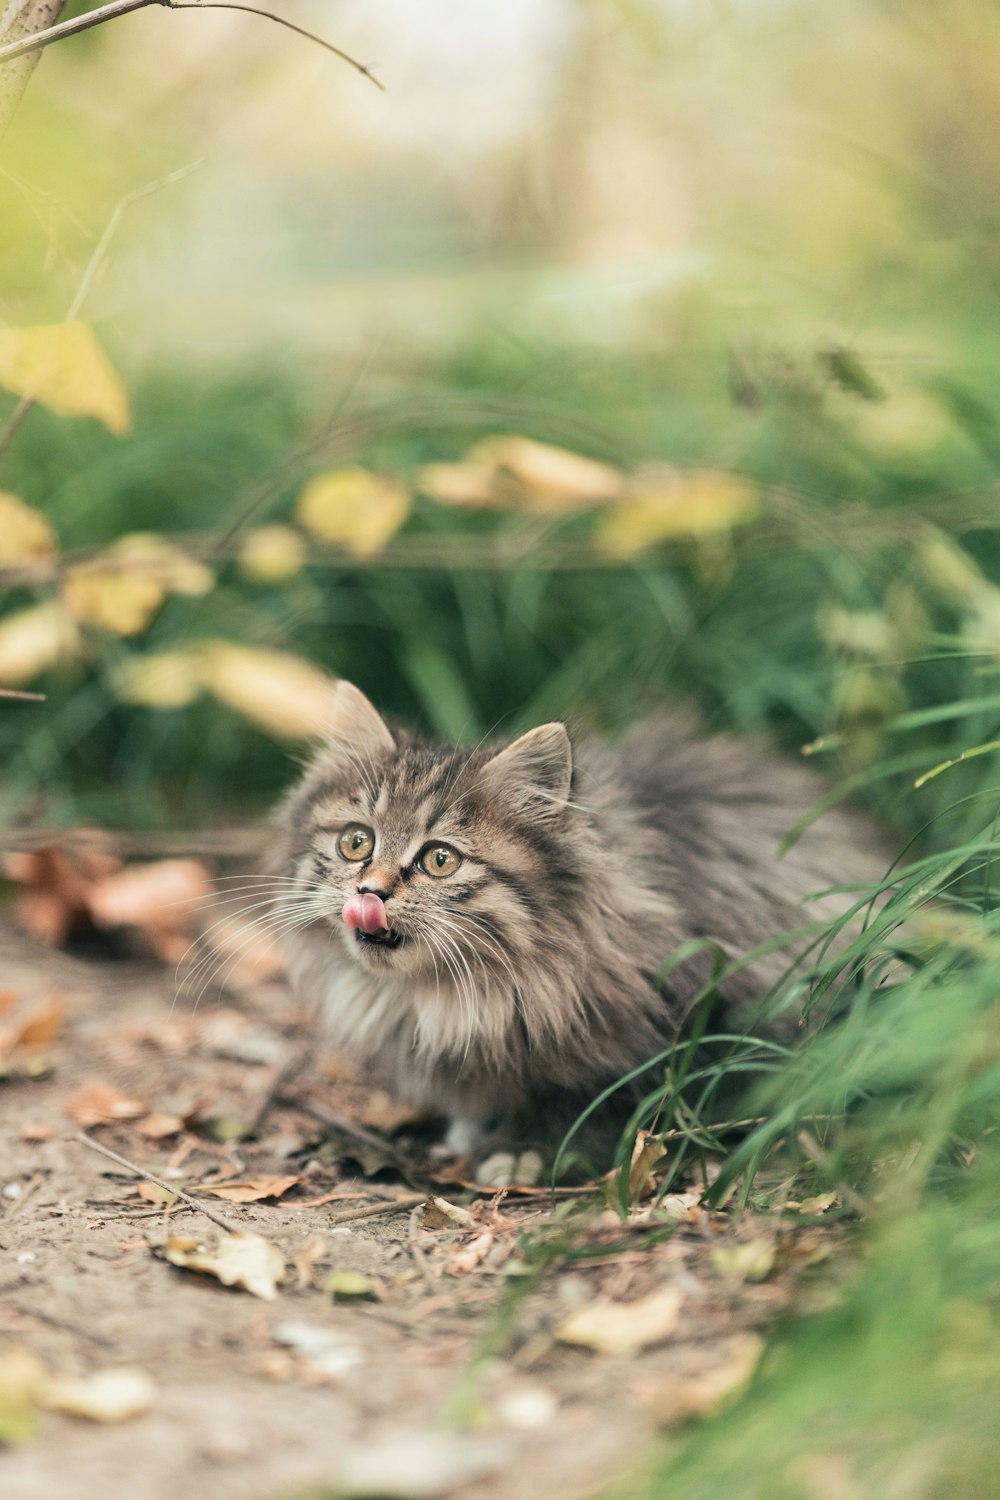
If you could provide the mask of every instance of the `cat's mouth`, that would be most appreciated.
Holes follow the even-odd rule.
[[[396,929],[384,929],[377,932],[366,932],[360,929],[355,929],[355,938],[356,942],[372,947],[377,947],[389,950],[393,950],[399,947],[404,940],[403,934]]]

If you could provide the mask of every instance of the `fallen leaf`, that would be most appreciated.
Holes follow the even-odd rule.
[[[156,1399],[156,1389],[150,1377],[139,1369],[120,1367],[97,1371],[82,1377],[51,1377],[45,1381],[40,1396],[40,1403],[47,1408],[106,1424],[119,1423],[143,1414],[151,1409]]]
[[[485,1230],[471,1240],[467,1245],[451,1254],[447,1262],[447,1269],[450,1274],[458,1276],[465,1275],[478,1268],[486,1258],[495,1243],[495,1234],[490,1230]]]
[[[80,320],[62,324],[0,329],[0,386],[19,396],[30,398],[65,416],[93,416],[101,421],[119,437],[130,429],[128,402],[123,384],[100,345],[90,325]]]
[[[636,1135],[630,1165],[628,1200],[631,1205],[637,1203],[655,1188],[654,1171],[657,1165],[666,1158],[668,1153],[660,1137],[653,1133],[645,1130],[639,1130]]]
[[[336,1301],[365,1300],[373,1300],[377,1297],[375,1287],[370,1277],[360,1272],[341,1271],[330,1274],[325,1283],[325,1291]]]
[[[640,482],[631,495],[605,513],[596,534],[597,544],[610,556],[623,561],[637,556],[647,548],[665,540],[701,538],[731,531],[735,526],[751,519],[758,513],[760,501],[754,488],[739,475],[720,471],[669,471],[652,474],[647,483]]]
[[[743,1333],[735,1336],[729,1341],[724,1358],[697,1375],[687,1375],[683,1378],[667,1376],[657,1381],[657,1388],[650,1404],[654,1418],[660,1426],[673,1426],[693,1419],[711,1416],[737,1399],[746,1387],[758,1364],[765,1346],[762,1337],[753,1333]]]
[[[431,1196],[422,1208],[420,1219],[421,1227],[429,1231],[435,1231],[443,1229],[467,1228],[476,1224],[474,1216],[465,1208],[452,1204],[442,1197]]]
[[[800,1201],[788,1201],[783,1205],[785,1209],[805,1215],[821,1215],[836,1203],[837,1195],[835,1191],[822,1193]]]
[[[166,1113],[152,1113],[139,1121],[136,1127],[137,1133],[145,1138],[156,1140],[169,1138],[180,1133],[184,1128],[184,1120],[178,1115]]]
[[[58,601],[50,601],[8,616],[0,622],[0,685],[16,687],[31,681],[41,672],[65,659],[80,655],[79,633],[72,618]]]
[[[87,889],[85,899],[91,918],[98,927],[108,930],[126,926],[138,928],[159,958],[169,963],[178,963],[190,948],[192,924],[198,908],[212,897],[215,889],[205,866],[194,860],[162,860],[147,864],[127,866],[94,883]]]
[[[712,1263],[723,1276],[734,1281],[760,1282],[766,1279],[774,1268],[776,1252],[775,1243],[770,1239],[759,1238],[736,1245],[711,1249],[710,1256]]]
[[[0,1350],[0,1444],[12,1444],[26,1440],[32,1436],[35,1428],[35,1410],[45,1377],[44,1367],[34,1354],[18,1346],[8,1346]]]
[[[54,1132],[51,1127],[40,1122],[28,1122],[23,1123],[19,1132],[20,1139],[27,1143],[39,1143],[47,1141],[53,1138]]]
[[[137,1118],[147,1113],[145,1104],[136,1099],[127,1097],[110,1084],[99,1082],[81,1088],[66,1101],[65,1110],[78,1124],[85,1128]]]
[[[510,435],[490,438],[475,445],[467,455],[467,463],[492,467],[501,482],[507,480],[507,498],[523,505],[540,509],[570,509],[613,499],[622,493],[626,481],[619,470],[566,449],[518,436]]]
[[[268,732],[281,738],[303,739],[321,736],[329,720],[332,698],[332,682],[326,675],[300,658],[289,653],[218,641],[205,644],[202,672],[203,684],[219,699]]]
[[[62,944],[78,921],[88,917],[87,891],[93,882],[118,867],[117,859],[98,850],[80,850],[69,853],[56,849],[42,849],[37,851],[9,854],[3,859],[4,874],[19,887],[15,902],[15,915],[19,925],[37,940],[51,945]]]
[[[12,493],[0,490],[0,566],[8,567],[54,560],[58,553],[58,543],[54,532],[44,516]]]
[[[285,581],[300,572],[306,561],[306,543],[301,533],[285,525],[275,524],[251,530],[244,538],[238,556],[238,565],[245,576],[257,582],[278,583]]]
[[[275,1340],[293,1351],[303,1359],[310,1368],[330,1379],[342,1378],[364,1362],[363,1350],[338,1330],[297,1321],[289,1321],[277,1325],[273,1332]]]
[[[202,1190],[227,1201],[245,1203],[279,1198],[291,1188],[302,1181],[301,1175],[293,1175],[283,1176],[263,1174],[251,1178],[237,1181],[230,1181],[209,1187],[202,1188]]]
[[[682,1294],[676,1287],[668,1287],[628,1303],[601,1298],[575,1311],[556,1328],[555,1337],[559,1342],[580,1345],[604,1353],[632,1355],[669,1337],[675,1331],[683,1298]]]
[[[311,533],[325,541],[342,544],[347,551],[360,558],[376,556],[405,522],[410,512],[411,498],[405,486],[397,479],[378,476],[362,468],[344,468],[315,475],[299,496],[296,513],[299,520]]]
[[[272,1300],[277,1296],[276,1287],[284,1280],[285,1270],[284,1258],[276,1245],[259,1235],[249,1232],[221,1233],[208,1242],[184,1236],[169,1236],[163,1244],[154,1246],[154,1250],[175,1266],[213,1276],[224,1285],[240,1287],[265,1300]]]
[[[145,1201],[161,1207],[170,1208],[177,1202],[179,1197],[178,1193],[173,1192],[157,1183],[149,1182],[141,1182],[137,1188],[138,1196]]]
[[[50,1045],[57,1035],[66,1011],[65,997],[54,995],[43,1001],[35,1003],[14,1014],[9,1023],[0,1027],[0,1056],[18,1047],[42,1047]]]

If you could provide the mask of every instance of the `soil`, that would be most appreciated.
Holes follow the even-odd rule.
[[[440,1174],[429,1188],[459,1210],[458,1221],[426,1208],[428,1179],[402,1174],[391,1155],[342,1135],[325,1144],[315,1114],[332,1113],[375,1135],[400,1124],[387,1101],[330,1072],[305,1019],[280,981],[256,982],[194,1002],[178,994],[172,971],[148,961],[71,958],[4,931],[7,1043],[25,1016],[49,1016],[8,1050],[0,1087],[0,1351],[29,1350],[52,1376],[80,1375],[127,1365],[147,1373],[156,1388],[148,1410],[114,1425],[41,1408],[32,1435],[0,1451],[0,1492],[6,1500],[88,1500],[127,1492],[135,1500],[174,1500],[179,1495],[268,1500],[346,1493],[501,1500],[592,1495],[614,1482],[638,1482],[660,1433],[670,1442],[748,1376],[766,1331],[810,1264],[828,1251],[830,1230],[701,1209],[696,1189],[620,1221],[595,1191],[554,1201],[545,1191],[474,1192]],[[220,1232],[204,1209],[236,1230],[262,1236],[280,1249],[288,1274],[270,1300],[167,1262],[154,1245],[168,1237],[211,1244]],[[572,1312],[604,1298],[616,1308],[672,1289],[681,1303],[676,1325],[650,1347],[618,1353],[564,1343],[557,1335]],[[235,1203],[207,1193],[207,1187],[263,1174],[297,1178],[277,1198]],[[130,1116],[86,1127],[84,1088],[111,1085],[104,1107]],[[361,1273],[365,1297],[338,1301],[327,1288],[332,1273]],[[193,1196],[167,1207],[143,1179],[144,1170]],[[138,1173],[93,1149],[88,1138],[135,1164]],[[291,1065],[305,1045],[309,1061],[297,1074]],[[254,1139],[236,1138],[257,1121]]]

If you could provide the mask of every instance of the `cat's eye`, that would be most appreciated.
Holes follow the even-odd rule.
[[[370,829],[360,825],[350,825],[342,830],[337,840],[337,851],[344,860],[359,862],[368,859],[374,850],[374,836]]]
[[[435,878],[444,878],[455,873],[462,864],[462,857],[453,847],[444,844],[428,846],[416,860],[417,868],[424,873]]]

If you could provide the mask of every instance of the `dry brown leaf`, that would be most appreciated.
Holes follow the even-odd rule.
[[[156,1400],[156,1389],[150,1377],[144,1371],[123,1367],[101,1370],[80,1377],[51,1377],[44,1382],[40,1396],[40,1403],[47,1408],[106,1424],[118,1423],[141,1415],[150,1410]]]
[[[559,1342],[583,1346],[603,1353],[633,1355],[668,1338],[675,1330],[683,1300],[682,1292],[674,1287],[667,1287],[632,1302],[617,1302],[602,1298],[575,1311],[558,1326],[554,1335]]]
[[[145,1138],[157,1140],[171,1137],[180,1133],[184,1127],[184,1120],[178,1115],[167,1113],[153,1113],[140,1120],[136,1127],[138,1133]]]
[[[0,622],[0,685],[17,687],[29,682],[41,672],[63,660],[80,656],[80,635],[73,619],[59,601],[49,601],[8,616]]]
[[[138,1118],[147,1112],[145,1104],[136,1099],[127,1097],[109,1083],[97,1082],[81,1088],[66,1101],[65,1110],[78,1124],[84,1128]]]
[[[219,959],[218,970],[224,974],[226,986],[231,990],[249,987],[262,981],[279,977],[285,972],[285,959],[281,950],[261,923],[238,913],[217,919],[214,908],[210,914],[211,921],[204,935],[205,943]]]
[[[143,934],[156,954],[168,963],[178,963],[190,947],[192,923],[199,906],[212,897],[214,890],[207,868],[196,860],[164,860],[142,865],[132,865],[111,874],[90,886],[86,893],[86,905],[97,927],[109,929],[125,926],[135,927]]]
[[[373,1089],[358,1109],[354,1111],[354,1118],[360,1123],[370,1128],[390,1135],[405,1125],[413,1123],[425,1117],[421,1112],[399,1102],[381,1090]]]
[[[0,329],[0,386],[19,396],[30,398],[65,416],[93,416],[103,422],[115,435],[124,435],[130,428],[128,401],[123,384],[100,345],[90,325],[80,320],[54,325]]]
[[[254,1177],[238,1181],[230,1181],[209,1187],[203,1187],[202,1190],[227,1201],[246,1203],[282,1197],[289,1189],[302,1181],[301,1175],[289,1175],[285,1176],[266,1174],[261,1174]]]
[[[57,945],[65,940],[75,923],[87,914],[86,892],[90,883],[109,869],[109,857],[83,851],[71,856],[57,849],[44,849],[27,853],[12,853],[5,857],[3,866],[6,877],[19,886],[14,907],[16,920],[21,927],[37,940],[50,945]],[[117,868],[117,861],[110,859],[110,868]]]
[[[410,512],[411,499],[408,491],[398,479],[379,476],[361,468],[344,468],[325,472],[315,476],[301,493],[297,506],[297,519],[314,535],[323,540],[340,544],[357,557],[366,558],[377,555],[405,522]]]
[[[465,1246],[450,1255],[446,1267],[450,1274],[458,1276],[467,1274],[478,1268],[486,1258],[493,1247],[496,1237],[492,1230],[484,1230]]]
[[[321,1235],[313,1234],[308,1237],[299,1248],[292,1253],[292,1263],[296,1273],[298,1288],[305,1291],[315,1285],[315,1273],[317,1265],[330,1258],[330,1245]]]
[[[0,566],[8,567],[54,560],[58,553],[58,543],[54,532],[44,516],[12,493],[0,490]]]
[[[155,1205],[167,1208],[172,1207],[178,1200],[179,1194],[164,1187],[157,1183],[149,1182],[141,1182],[136,1189],[140,1198]]]
[[[654,1190],[656,1185],[654,1175],[655,1168],[668,1154],[661,1137],[649,1131],[639,1130],[636,1136],[631,1157],[629,1181],[629,1204],[635,1204]]]
[[[34,1047],[47,1046],[54,1040],[60,1028],[66,1012],[66,1001],[63,995],[53,995],[38,1005],[20,1022],[15,1040],[15,1045]]]
[[[207,1241],[185,1236],[169,1236],[162,1245],[154,1246],[155,1250],[175,1266],[213,1276],[225,1285],[242,1288],[265,1300],[273,1300],[277,1294],[277,1286],[284,1280],[285,1270],[284,1258],[276,1245],[256,1233],[222,1233]]]
[[[563,448],[512,435],[487,439],[475,445],[467,455],[467,462],[474,465],[491,467],[497,475],[497,483],[512,501],[534,508],[563,510],[610,500],[621,494],[625,484],[624,476],[616,469]]]

